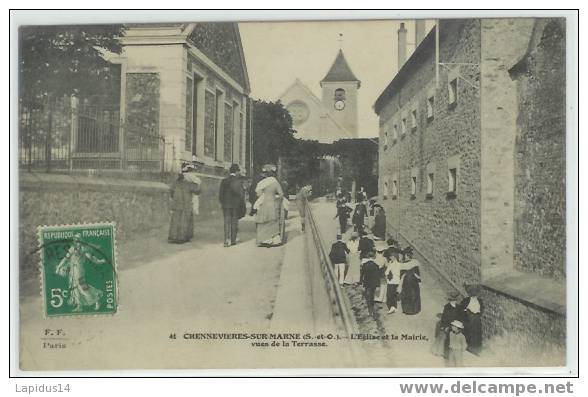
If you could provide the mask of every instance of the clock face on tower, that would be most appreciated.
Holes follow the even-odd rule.
[[[334,108],[339,111],[343,110],[345,107],[345,102],[342,100],[336,100],[334,104]]]
[[[304,102],[298,100],[291,103],[286,107],[290,114],[292,118],[293,124],[296,126],[300,125],[307,121],[309,117],[310,111],[308,107]]]

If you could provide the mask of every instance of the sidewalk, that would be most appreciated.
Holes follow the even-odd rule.
[[[240,244],[226,249],[222,245],[222,220],[212,219],[196,225],[194,241],[181,245],[167,244],[167,230],[145,237],[141,240],[118,246],[118,276],[119,308],[116,314],[109,316],[75,316],[44,318],[38,280],[34,291],[29,292],[20,302],[21,336],[21,367],[31,369],[182,368],[252,367],[256,365],[252,360],[251,346],[241,341],[220,342],[208,341],[188,341],[183,338],[184,333],[233,332],[269,332],[281,269],[284,247],[262,250],[255,245],[253,219],[245,219],[240,222]],[[52,349],[43,347],[44,329],[62,329],[66,335],[66,348]],[[168,338],[173,333],[177,334],[176,341]]]

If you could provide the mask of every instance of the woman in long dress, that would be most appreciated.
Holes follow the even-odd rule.
[[[403,269],[401,271],[401,294],[400,294],[402,306],[402,310],[404,314],[413,315],[421,312],[420,283],[421,282],[420,275],[419,264],[418,260],[412,258],[412,249],[409,247],[403,251],[405,261],[403,265]]]
[[[285,230],[284,225],[283,191],[279,182],[275,177],[277,169],[274,165],[265,165],[263,169],[264,178],[258,183],[255,190],[258,197],[255,206],[257,210],[256,217],[256,234],[257,245],[267,247],[277,246],[283,243]]]
[[[460,306],[463,311],[464,321],[464,333],[467,343],[467,350],[474,354],[479,355],[482,349],[482,322],[483,304],[479,296],[479,287],[476,285],[469,285],[465,287],[469,296],[463,299]]]
[[[384,210],[380,205],[376,205],[375,208],[374,225],[372,230],[374,237],[381,240],[385,240],[386,236],[386,216]]]
[[[93,306],[94,310],[100,309],[100,301],[103,295],[103,291],[89,284],[86,279],[85,270],[84,266],[86,261],[96,264],[104,264],[106,260],[97,258],[90,253],[88,248],[80,243],[80,236],[77,232],[73,239],[73,244],[69,249],[66,255],[56,267],[55,272],[60,276],[67,277],[68,281],[69,296],[66,301],[70,306],[74,306],[73,312],[78,312],[82,311],[83,307]]]
[[[180,174],[172,187],[170,192],[172,197],[172,212],[168,238],[168,242],[179,244],[187,242],[191,240],[193,236],[193,194],[198,194],[200,191],[199,185],[192,183],[185,179],[184,174]]]
[[[364,227],[365,223],[365,219],[367,216],[367,210],[365,202],[361,202],[357,204],[356,204],[354,212],[352,218],[352,222],[354,226],[354,231],[359,231],[357,232],[361,233],[361,231]]]
[[[361,266],[359,248],[359,235],[357,232],[353,232],[350,239],[347,243],[347,246],[349,250],[348,259],[348,267],[346,275],[345,274],[344,284],[355,284],[360,282],[360,268]]]

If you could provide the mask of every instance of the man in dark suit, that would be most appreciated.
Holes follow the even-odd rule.
[[[238,221],[244,205],[244,192],[242,180],[239,175],[240,169],[237,164],[231,164],[229,171],[230,175],[221,181],[219,192],[219,199],[223,211],[224,223],[224,246],[228,247],[236,244],[238,225]]]
[[[347,261],[347,256],[350,252],[349,248],[348,248],[346,243],[342,241],[342,235],[338,233],[336,242],[332,244],[331,250],[329,254],[330,259],[335,271],[340,285],[342,286],[344,282],[345,274],[345,269]]]
[[[360,253],[360,259],[362,259],[367,258],[369,253],[375,249],[375,244],[374,240],[370,237],[368,232],[364,229],[363,229],[359,231],[361,237],[359,241],[358,249]]]
[[[362,260],[362,272],[360,281],[363,285],[364,289],[364,296],[366,300],[368,311],[371,316],[374,316],[374,297],[376,288],[380,285],[380,280],[381,270],[379,266],[375,261],[376,251],[372,250],[367,254],[367,257]]]

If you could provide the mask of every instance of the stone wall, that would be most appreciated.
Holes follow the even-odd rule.
[[[21,268],[25,274],[36,269],[37,263],[36,251],[37,247],[37,226],[79,223],[116,222],[116,239],[121,242],[132,239],[144,232],[166,226],[169,222],[169,188],[165,183],[157,182],[47,174],[27,174],[21,174],[20,185],[20,242]]]
[[[548,366],[565,365],[566,329],[566,319],[565,314],[555,312],[519,300],[515,297],[506,295],[496,290],[484,288],[481,293],[480,298],[484,305],[484,309],[482,321],[484,339],[490,339],[501,337],[506,337],[515,343],[512,347],[512,354],[532,355],[536,352],[551,352],[551,357],[545,357],[540,361],[532,364]],[[550,360],[548,363],[543,360]]]
[[[465,282],[479,281],[480,245],[480,102],[478,90],[462,80],[458,82],[458,99],[455,105],[448,104],[448,82],[453,73],[443,67],[440,71],[439,86],[435,87],[435,59],[434,40],[425,40],[414,54],[419,61],[411,65],[412,71],[403,84],[393,95],[380,114],[381,142],[386,141],[384,133],[388,132],[388,145],[380,145],[380,173],[379,191],[384,192],[384,183],[388,181],[388,198],[383,202],[391,226],[416,248],[445,272],[455,284],[461,285]],[[476,20],[460,20],[456,21],[442,21],[440,27],[440,58],[447,63],[480,63],[480,22]],[[448,165],[458,162],[458,188],[455,197],[448,195]],[[477,68],[465,67],[460,70],[462,76],[474,84],[480,79]],[[400,125],[403,118],[407,118],[407,132],[393,141],[393,125]],[[430,171],[434,174],[433,195],[427,198],[427,175]],[[434,118],[427,118],[427,99],[434,95]],[[390,189],[396,174],[398,177],[398,196],[394,198]],[[417,177],[416,195],[411,196],[411,176]],[[411,120],[412,109],[417,111],[416,126]]]
[[[35,253],[37,246],[37,227],[43,225],[54,225],[79,223],[107,222],[112,221],[116,222],[116,236],[119,243],[137,238],[154,229],[168,230],[170,211],[170,195],[168,183],[117,178],[89,177],[70,175],[40,174],[22,173],[20,181],[20,242],[21,268],[25,275],[36,270],[38,258]],[[202,188],[199,197],[200,213],[196,220],[221,215],[218,194],[221,178],[199,174],[202,181]]]
[[[515,243],[514,262],[517,269],[534,272],[558,279],[564,279],[566,274],[565,252],[566,246],[565,223],[566,198],[565,194],[566,164],[565,160],[566,150],[566,80],[565,19],[541,19],[537,21],[531,45],[527,54],[512,70],[513,78],[517,81],[518,89],[519,115],[517,122],[515,192]]]

